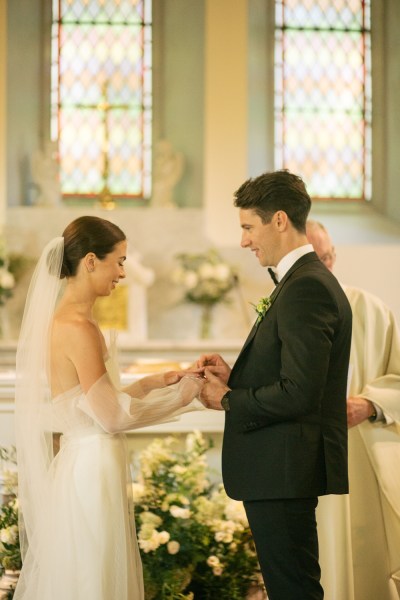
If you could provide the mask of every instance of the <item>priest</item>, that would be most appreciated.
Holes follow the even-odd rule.
[[[347,407],[349,434],[349,468],[350,494],[346,496],[329,496],[320,499],[317,516],[320,545],[320,559],[326,600],[399,600],[400,596],[400,333],[391,310],[379,299],[366,291],[345,285],[344,289],[353,311],[353,327]],[[322,262],[332,271],[335,263],[335,251],[329,234],[323,225],[314,221],[307,221],[307,237]]]

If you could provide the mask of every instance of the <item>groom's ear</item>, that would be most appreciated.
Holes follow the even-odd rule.
[[[286,212],[282,210],[280,210],[275,213],[274,214],[271,220],[271,221],[276,228],[279,232],[284,232],[287,228],[288,225],[290,221]]]

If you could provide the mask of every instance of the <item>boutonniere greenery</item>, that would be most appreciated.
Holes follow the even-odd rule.
[[[256,323],[256,325],[260,323],[271,306],[272,305],[272,301],[270,297],[264,297],[259,300],[257,304],[253,304],[258,316]]]

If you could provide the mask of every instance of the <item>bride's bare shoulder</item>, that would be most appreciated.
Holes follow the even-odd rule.
[[[97,324],[92,320],[82,315],[68,311],[61,311],[55,314],[52,327],[52,338],[61,338],[66,344],[70,341],[73,343],[80,341],[94,342],[98,343],[100,340],[99,330]]]

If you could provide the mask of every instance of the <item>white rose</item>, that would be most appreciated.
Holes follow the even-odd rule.
[[[140,514],[140,519],[144,526],[152,526],[152,528],[156,528],[157,527],[162,523],[162,519],[157,515],[149,511],[145,511]]]
[[[2,268],[0,268],[0,286],[4,289],[11,289],[13,288],[15,284],[15,280],[13,275],[6,269]]]
[[[225,281],[229,279],[230,275],[230,268],[226,265],[222,263],[220,264],[215,266],[215,278],[221,281]]]
[[[1,529],[0,536],[0,541],[3,543],[8,544],[12,544],[16,543],[18,534],[18,529],[17,525],[14,525],[9,527],[2,530]]]
[[[210,263],[204,263],[200,266],[199,271],[199,275],[201,279],[210,279],[215,277],[215,266]]]
[[[187,271],[185,275],[184,280],[183,282],[185,287],[190,290],[191,289],[195,288],[198,283],[198,278],[197,274],[193,271]]]
[[[191,513],[189,509],[187,509],[180,507],[176,505],[172,505],[170,508],[170,512],[173,517],[177,518],[186,519],[190,517]]]
[[[148,540],[140,539],[139,540],[139,545],[142,550],[146,553],[156,550],[160,545],[159,541],[156,536]]]
[[[167,548],[169,554],[174,555],[178,553],[180,549],[180,545],[178,541],[173,540],[168,543]]]
[[[161,531],[163,532],[159,532],[158,537],[160,544],[166,544],[170,539],[170,534],[166,531]]]
[[[215,539],[218,543],[219,542],[229,543],[233,541],[233,537],[231,533],[229,532],[218,531],[215,535]]]
[[[212,555],[208,557],[207,561],[207,565],[211,567],[216,567],[220,565],[220,561],[218,557],[214,555]]]
[[[187,468],[181,465],[177,464],[172,467],[171,470],[174,474],[181,475],[187,472]]]
[[[145,489],[143,485],[139,483],[134,482],[130,485],[132,486],[132,491],[133,497],[136,501],[140,499],[144,494],[145,493]]]

